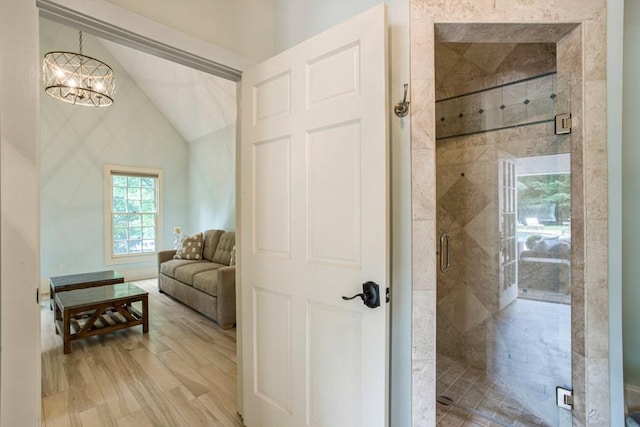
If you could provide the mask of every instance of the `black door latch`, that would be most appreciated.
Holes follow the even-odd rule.
[[[342,300],[351,300],[360,297],[363,301],[366,306],[370,308],[375,308],[380,306],[380,301],[379,286],[375,283],[371,281],[363,283],[363,292],[355,295],[351,297],[342,296]]]

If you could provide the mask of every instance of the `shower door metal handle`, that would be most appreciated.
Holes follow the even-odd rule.
[[[443,233],[440,238],[440,272],[446,273],[450,268],[451,261],[450,250],[450,238],[447,233]]]

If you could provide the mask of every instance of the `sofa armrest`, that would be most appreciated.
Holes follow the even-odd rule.
[[[157,255],[158,261],[158,278],[160,274],[160,266],[162,263],[167,261],[173,259],[173,256],[178,252],[174,249],[170,250],[158,251]]]
[[[217,306],[218,324],[224,329],[231,328],[236,322],[236,291],[235,287],[236,283],[236,266],[227,266],[218,269],[217,288]]]

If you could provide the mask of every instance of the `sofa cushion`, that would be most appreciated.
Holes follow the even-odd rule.
[[[189,285],[193,285],[193,277],[197,274],[202,272],[211,270],[215,270],[223,266],[216,263],[206,261],[199,262],[188,264],[175,268],[175,279],[179,281]]]
[[[203,233],[198,233],[193,236],[186,236],[182,238],[180,246],[177,250],[176,255],[174,255],[174,259],[198,260],[202,259],[203,245]]]
[[[218,269],[214,270],[211,270],[198,273],[193,277],[193,287],[202,291],[212,296],[217,296],[217,287]]]
[[[230,263],[232,250],[235,245],[235,232],[224,232],[220,237],[215,253],[213,257],[213,262],[226,265],[228,266]]]
[[[222,230],[206,230],[203,234],[204,240],[203,259],[213,261],[214,254],[218,245],[220,237],[225,232]]]
[[[172,278],[175,278],[175,271],[178,267],[194,263],[201,263],[202,261],[185,260],[177,259],[171,259],[160,264],[160,273]]]

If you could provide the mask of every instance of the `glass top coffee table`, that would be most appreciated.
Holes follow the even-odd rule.
[[[70,353],[72,341],[139,325],[143,325],[143,333],[148,333],[148,293],[133,283],[123,283],[111,285],[73,290],[55,294],[55,317],[56,333],[61,333],[63,337],[65,354]],[[136,302],[141,302],[142,310],[140,311],[132,306]]]
[[[50,307],[52,310],[56,292],[61,292],[92,287],[114,284],[119,283],[124,283],[124,277],[113,270],[103,271],[51,277],[50,280]]]

